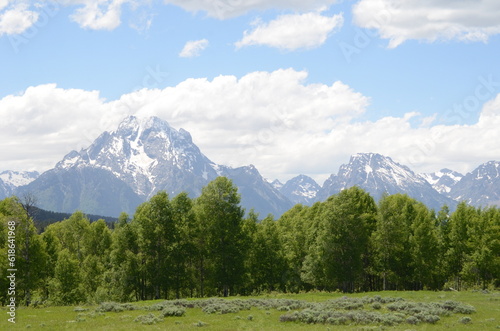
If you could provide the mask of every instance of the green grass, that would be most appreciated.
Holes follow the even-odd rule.
[[[31,308],[19,307],[16,312],[16,324],[9,323],[5,307],[1,310],[0,330],[139,330],[293,330],[451,330],[455,331],[464,330],[500,330],[500,293],[464,292],[431,292],[427,291],[411,292],[392,292],[388,291],[346,295],[350,298],[372,297],[378,295],[382,297],[400,297],[407,301],[420,302],[440,302],[451,300],[474,306],[477,311],[471,315],[455,314],[444,316],[435,324],[422,323],[415,325],[404,323],[394,326],[383,326],[374,324],[364,325],[343,325],[307,324],[296,322],[280,322],[280,317],[288,312],[275,309],[265,310],[253,307],[249,310],[241,310],[235,313],[219,314],[207,314],[200,308],[186,308],[185,315],[181,317],[171,316],[165,317],[155,324],[147,325],[135,321],[138,316],[152,314],[158,317],[162,311],[150,311],[145,308],[165,300],[132,303],[139,309],[119,312],[96,312],[97,306],[61,307],[53,307]],[[261,299],[272,298],[302,300],[309,302],[324,302],[328,300],[341,298],[345,294],[337,293],[303,293],[299,294],[274,294],[255,297],[242,297],[230,298],[226,300],[257,298]],[[363,309],[367,311],[375,311],[371,304],[365,304]],[[391,313],[383,304],[381,309],[375,310],[381,313]]]

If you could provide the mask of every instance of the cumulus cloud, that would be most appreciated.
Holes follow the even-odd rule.
[[[2,1],[0,4],[0,9],[5,8],[4,12],[0,14],[0,36],[5,34],[10,35],[20,34],[24,32],[34,24],[36,23],[39,17],[39,13],[36,12],[29,9],[28,5],[23,3],[17,4],[12,6],[8,6],[9,2],[7,1]]]
[[[209,42],[207,39],[201,39],[203,40],[189,41],[187,42],[180,53],[179,54],[180,57],[190,58],[191,57],[196,57],[200,55],[201,51],[202,51],[208,46]]]
[[[301,11],[301,12],[315,10],[339,2],[336,0],[313,0],[309,1],[297,0],[255,0],[251,1],[235,0],[165,0],[165,2],[179,6],[188,11],[195,12],[202,11],[206,12],[209,16],[221,19],[225,19],[238,16],[253,10],[265,10],[274,8]]]
[[[71,15],[71,18],[82,27],[97,30],[113,30],[121,24],[121,17],[122,5],[129,0],[92,0],[88,1],[77,0],[69,2],[76,5],[82,5],[84,6],[76,10],[74,14]]]
[[[252,163],[267,177],[285,180],[300,173],[311,175],[321,182],[331,173],[336,173],[340,164],[347,162],[351,154],[359,152],[376,152],[387,155],[417,171],[435,171],[445,167],[464,172],[471,170],[481,163],[498,158],[500,154],[500,96],[491,94],[490,101],[485,103],[477,123],[467,125],[456,121],[445,123],[426,118],[414,112],[398,117],[384,117],[374,121],[361,120],[370,102],[369,98],[338,81],[330,85],[307,83],[308,72],[288,69],[271,72],[252,72],[240,78],[233,76],[220,76],[213,79],[188,79],[175,86],[159,89],[144,89],[129,93],[114,101],[106,101],[95,91],[59,88],[55,85],[42,85],[29,88],[20,95],[10,95],[0,100],[0,163],[3,170],[47,170],[71,150],[86,147],[103,131],[115,129],[121,120],[128,115],[147,116],[155,115],[166,120],[175,128],[184,128],[192,134],[194,141],[209,158],[218,163],[236,166]],[[414,125],[420,121],[424,125]]]
[[[130,26],[142,32],[148,29],[152,21],[151,5],[153,1],[117,0],[40,0],[30,6],[28,1],[0,0],[0,22],[0,34],[20,34],[33,25],[43,13],[44,6],[62,6],[74,9],[69,18],[83,28],[95,30],[112,30],[120,26],[124,7],[127,3],[129,9],[135,13],[131,20]],[[233,0],[165,0],[164,3],[176,5],[188,11],[204,11],[210,16],[225,19],[242,15],[252,10],[282,9],[287,10],[303,11],[317,10],[328,6],[336,2],[336,0],[293,1],[277,0],[266,1],[262,0],[247,1]],[[147,13],[137,9],[148,7]]]
[[[111,30],[117,28],[121,23],[122,8],[125,3],[133,3],[133,8],[137,7],[141,4],[132,0],[60,0],[56,1],[48,0],[41,0],[29,6],[29,1],[18,1],[0,0],[0,10],[4,9],[0,16],[0,36],[3,34],[21,34],[36,23],[41,15],[52,15],[54,9],[58,10],[59,6],[74,7],[75,11],[69,17],[83,28],[97,30]]]
[[[255,27],[252,31],[245,31],[242,39],[235,44],[237,48],[252,45],[264,45],[278,48],[286,50],[294,50],[302,48],[312,48],[317,47],[323,44],[331,33],[340,28],[343,24],[343,15],[339,14],[331,17],[321,15],[319,12],[311,12],[303,14],[294,14],[282,15],[272,21],[265,23],[258,21],[254,23]]]
[[[0,100],[0,112],[2,119],[0,124],[1,138],[0,147],[2,154],[0,162],[2,168],[25,169],[46,169],[55,165],[58,159],[72,149],[79,149],[97,136],[87,137],[89,131],[93,127],[98,127],[102,114],[104,102],[96,91],[86,91],[74,89],[65,89],[57,88],[55,84],[50,84],[27,88],[22,95],[9,95]]]
[[[389,39],[389,48],[395,48],[405,41],[412,39],[433,42],[439,40],[479,41],[486,42],[490,36],[500,33],[500,7],[497,0],[463,1],[440,0],[436,1],[402,0],[362,0],[353,6],[353,20],[360,27],[371,29],[376,29],[382,38]]]

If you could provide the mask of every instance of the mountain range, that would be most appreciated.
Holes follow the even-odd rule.
[[[227,176],[237,186],[242,197],[242,205],[247,211],[253,208],[263,217],[271,213],[277,217],[297,203],[308,205],[321,201],[351,186],[360,186],[378,200],[383,194],[405,193],[437,210],[446,203],[452,210],[462,199],[475,206],[500,205],[500,162],[491,161],[481,165],[466,175],[447,169],[430,174],[417,174],[406,166],[396,162],[389,157],[374,153],[359,153],[352,156],[347,164],[342,165],[337,174],[332,174],[321,186],[308,176],[300,175],[291,179],[284,184],[278,181],[268,182],[253,165],[234,168],[217,164],[208,159],[193,142],[190,134],[184,129],[176,130],[165,121],[157,117],[141,118],[130,116],[123,120],[115,131],[103,133],[87,148],[69,153],[51,169],[43,173],[6,171],[0,173],[0,199],[15,194],[33,193],[37,198],[39,207],[51,211],[70,213],[80,209],[86,213],[110,216],[118,216],[120,212],[134,213],[136,207],[162,189],[173,196],[185,190],[193,198],[200,196],[202,187],[219,176]]]

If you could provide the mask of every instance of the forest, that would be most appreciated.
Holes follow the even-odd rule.
[[[453,213],[445,205],[438,211],[431,210],[421,203],[404,194],[384,195],[377,204],[368,193],[357,187],[347,189],[311,206],[296,205],[278,219],[268,216],[262,219],[255,212],[242,210],[237,189],[228,178],[219,177],[204,187],[200,197],[192,200],[185,192],[171,198],[162,190],[137,208],[134,215],[121,214],[117,222],[110,226],[103,220],[91,222],[83,212],[76,212],[66,219],[49,225],[41,231],[37,230],[29,209],[20,199],[13,197],[0,201],[0,301],[4,306],[8,303],[9,269],[16,268],[15,296],[17,305],[69,305],[110,301],[126,302],[155,299],[248,295],[274,291],[292,293],[311,290],[353,292],[392,290],[443,290],[489,289],[500,287],[500,209],[496,207],[478,208],[461,202]]]

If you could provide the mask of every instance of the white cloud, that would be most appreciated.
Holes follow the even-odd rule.
[[[252,45],[263,45],[288,50],[294,50],[302,48],[312,48],[317,47],[323,44],[331,33],[343,25],[343,15],[339,14],[331,17],[321,15],[319,12],[310,12],[303,14],[294,14],[282,15],[268,23],[259,22],[255,23],[256,27],[251,31],[245,31],[243,38],[235,44],[237,48]]]
[[[10,35],[19,34],[24,32],[34,24],[37,22],[39,15],[38,13],[30,10],[26,4],[21,3],[14,6],[8,7],[4,12],[0,14],[0,37],[4,34]],[[0,10],[8,6],[8,1],[4,1],[0,3]]]
[[[28,88],[23,94],[6,96],[0,100],[0,170],[47,170],[71,150],[86,147],[104,130],[113,130],[126,115],[148,116],[155,115],[167,120],[173,127],[187,129],[192,135],[194,141],[209,158],[218,163],[238,166],[252,163],[267,177],[285,180],[299,173],[311,175],[318,179],[325,179],[329,174],[337,172],[340,164],[347,162],[351,154],[359,152],[376,152],[387,155],[417,171],[435,171],[445,167],[463,172],[471,170],[481,163],[499,158],[500,152],[500,94],[484,104],[479,121],[471,126],[454,121],[432,123],[430,119],[415,113],[409,113],[402,117],[383,117],[376,121],[360,121],[371,100],[344,83],[336,82],[330,85],[307,83],[307,72],[288,69],[271,72],[252,72],[240,78],[233,76],[219,76],[212,80],[202,79],[188,79],[175,86],[162,89],[145,89],[126,94],[116,101],[104,101],[97,91],[58,88],[54,85],[42,85]],[[420,120],[424,125],[414,125]]]
[[[96,30],[112,30],[121,25],[123,11],[126,4],[128,9],[133,13],[129,25],[140,32],[146,31],[150,27],[154,14],[151,6],[156,3],[150,0],[143,1],[125,0],[40,0],[32,4],[26,0],[0,0],[0,22],[0,34],[20,34],[37,22],[40,15],[45,15],[44,7],[48,6],[55,7],[62,6],[75,9],[69,17],[82,28]],[[280,9],[302,11],[316,10],[329,6],[338,0],[291,1],[281,0],[266,1],[262,0],[245,1],[239,0],[165,0],[164,3],[177,5],[188,11],[206,11],[209,16],[225,19],[242,15],[252,10]],[[147,10],[137,10],[141,8],[147,8]]]
[[[0,0],[0,10],[1,10],[8,6],[9,2],[9,0]]]
[[[104,109],[104,102],[96,91],[86,91],[74,89],[58,89],[54,83],[27,88],[22,95],[9,95],[0,100],[0,115],[2,119],[0,126],[0,149],[2,153],[0,161],[2,168],[25,169],[46,169],[53,166],[63,156],[72,149],[79,149],[97,137],[97,135],[89,136],[89,132],[93,132],[93,128],[98,128]]]
[[[300,11],[304,12],[305,11],[315,10],[338,2],[338,0],[313,0],[309,1],[297,0],[254,0],[250,1],[236,0],[165,0],[165,2],[179,6],[188,11],[196,12],[201,11],[207,12],[209,16],[221,19],[225,19],[242,15],[253,10],[265,10],[274,8]]]
[[[71,1],[68,2],[75,5],[83,5],[83,7],[76,10],[76,12],[70,17],[82,27],[97,30],[113,30],[121,24],[121,17],[122,5],[129,0],[81,0]]]
[[[195,57],[199,56],[201,52],[202,51],[208,46],[209,42],[207,39],[201,39],[203,40],[189,41],[187,42],[180,53],[179,54],[180,57],[187,57],[185,58]]]
[[[479,41],[486,42],[490,36],[500,33],[500,3],[495,0],[463,1],[440,0],[436,1],[402,0],[362,0],[353,6],[353,20],[360,27],[378,30],[381,37],[389,40],[389,47],[393,48],[410,39],[421,40],[432,42],[440,40]]]

